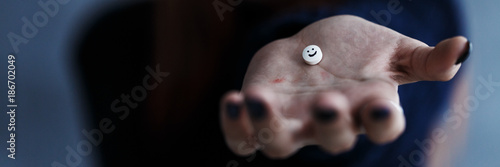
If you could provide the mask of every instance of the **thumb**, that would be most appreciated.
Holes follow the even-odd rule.
[[[409,38],[403,39],[397,54],[401,57],[399,62],[397,62],[398,66],[403,66],[403,68],[396,68],[407,70],[402,72],[407,73],[407,77],[403,79],[403,82],[413,82],[425,80],[428,81],[447,81],[453,78],[461,66],[461,63],[467,59],[469,55],[471,47],[471,43],[463,36],[459,36],[443,40],[434,47],[430,47],[414,39]]]

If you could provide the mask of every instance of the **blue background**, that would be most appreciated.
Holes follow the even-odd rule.
[[[49,21],[45,27],[39,28],[39,33],[26,44],[21,44],[16,55],[16,98],[18,106],[16,116],[16,160],[7,159],[7,147],[8,133],[7,129],[8,115],[3,113],[4,109],[0,115],[0,150],[0,166],[48,166],[55,161],[65,164],[66,146],[74,147],[85,138],[80,132],[84,129],[91,129],[86,113],[86,103],[80,79],[72,62],[74,57],[72,50],[76,41],[80,39],[82,33],[93,20],[105,11],[127,4],[135,1],[111,0],[106,1],[90,0],[71,0],[68,4],[59,6],[59,12],[53,17],[49,17]],[[490,74],[494,81],[500,81],[500,67],[498,63],[500,59],[500,22],[499,1],[489,1],[483,0],[469,1],[461,0],[465,15],[463,19],[466,23],[470,41],[474,43],[474,49],[468,61],[472,75],[470,79],[471,89],[470,96],[474,96],[474,89],[480,84],[478,77],[488,78]],[[500,95],[500,86],[495,90],[488,99],[480,100],[477,110],[473,111],[470,118],[466,144],[463,152],[457,153],[452,161],[453,166],[500,166],[500,130],[498,130],[500,115],[499,109]],[[0,65],[0,69],[7,71],[7,55],[14,53],[7,36],[10,31],[20,35],[23,23],[20,18],[25,17],[31,20],[34,13],[43,10],[37,5],[38,0],[11,1],[2,1],[0,8],[0,61],[6,61]],[[89,156],[84,157],[81,166],[99,166],[98,161],[99,153],[96,148]],[[6,72],[0,72],[0,92],[4,92],[2,96],[0,105],[4,107],[7,103]]]

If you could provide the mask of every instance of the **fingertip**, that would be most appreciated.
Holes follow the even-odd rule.
[[[453,61],[448,61],[445,63],[450,64],[450,62],[453,62],[453,64],[458,64],[462,62],[467,58],[470,47],[469,48],[470,42],[465,37],[461,36],[457,36],[455,37],[449,38],[442,41],[437,44],[432,54],[432,56],[437,57],[441,56],[444,60],[448,60],[449,59]]]
[[[223,132],[225,138],[226,144],[231,151],[237,155],[243,156],[248,155],[256,151],[258,146],[252,137],[253,135],[253,128],[252,128],[247,114],[244,113],[243,104],[243,97],[241,93],[237,91],[228,91],[222,98],[220,106],[221,106],[220,112],[221,120],[221,128]]]
[[[390,109],[389,109],[385,107],[374,107],[370,112],[370,119],[375,122],[379,122],[384,121],[390,117],[391,113]]]
[[[232,90],[227,92],[222,96],[221,103],[222,104],[224,104],[230,102],[235,102],[233,103],[241,102],[243,99],[243,97],[239,91],[235,90]]]
[[[376,100],[366,105],[361,114],[361,120],[363,125],[366,130],[366,134],[369,139],[373,142],[377,144],[384,144],[392,141],[396,139],[401,135],[405,128],[405,122],[404,115],[402,109],[399,104],[388,100]]]
[[[442,41],[438,43],[429,56],[427,64],[427,69],[428,76],[430,76],[429,80],[444,81],[448,81],[452,79],[458,71],[464,61],[469,57],[470,49],[470,42],[465,37],[461,36],[450,38]]]
[[[327,124],[333,121],[335,121],[338,116],[337,110],[333,109],[317,108],[313,110],[313,118],[319,123],[323,124]]]
[[[355,143],[357,134],[354,119],[351,114],[349,104],[345,96],[339,92],[328,92],[319,95],[316,100],[316,104],[312,107],[312,114],[315,134],[314,135],[316,143],[320,145],[323,150],[333,154],[338,154],[352,149]]]
[[[282,102],[278,97],[278,96],[273,90],[266,87],[247,87],[244,91],[244,105],[249,117],[256,137],[256,141],[260,147],[260,151],[268,157],[272,159],[282,159],[288,157],[298,150],[302,146],[297,137],[297,133],[302,126],[302,122],[290,120],[282,115],[283,111]]]
[[[252,121],[260,121],[264,119],[268,114],[268,108],[263,101],[264,100],[254,97],[246,97],[244,101],[246,107]]]
[[[241,114],[241,110],[243,102],[243,97],[240,92],[236,91],[233,90],[226,93],[223,97],[221,101],[220,108],[221,106],[221,112],[222,116],[229,118],[231,120],[238,120]]]
[[[240,110],[241,108],[239,104],[233,103],[227,103],[226,106],[226,112],[229,119],[234,120],[238,120],[238,119],[240,116]]]
[[[251,87],[249,88],[248,88],[243,91],[244,101],[244,106],[251,120],[254,124],[266,123],[267,122],[263,120],[267,120],[271,115],[272,108],[271,104],[272,105],[274,101],[274,97],[270,90],[266,88],[262,87]]]
[[[466,61],[468,58],[470,54],[470,53],[473,49],[472,43],[468,40],[467,41],[465,44],[465,48],[463,52],[457,60],[455,64],[456,65],[460,64]]]

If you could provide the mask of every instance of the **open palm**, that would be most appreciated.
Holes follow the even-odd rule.
[[[221,125],[229,148],[236,154],[247,155],[261,149],[263,153],[272,158],[285,158],[304,146],[313,144],[319,145],[327,151],[334,153],[340,153],[353,147],[358,134],[365,133],[372,142],[383,144],[394,140],[404,131],[405,125],[404,115],[399,103],[399,97],[397,91],[399,85],[423,80],[438,81],[449,81],[458,71],[468,52],[468,41],[463,37],[455,37],[442,41],[435,47],[430,47],[421,42],[384,27],[354,16],[344,15],[323,19],[308,26],[293,36],[270,43],[258,51],[253,58],[248,68],[241,91],[230,91],[221,99]],[[305,63],[302,57],[302,50],[309,45],[317,45],[322,49],[323,59],[319,64],[311,66]]]

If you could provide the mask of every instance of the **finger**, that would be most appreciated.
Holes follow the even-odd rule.
[[[322,148],[331,153],[336,154],[350,150],[354,146],[356,139],[357,131],[353,117],[350,111],[349,105],[347,100],[343,94],[336,92],[327,92],[319,95],[316,101],[317,102],[313,108],[313,114],[315,134],[314,135],[316,141]]]
[[[274,92],[267,88],[261,87],[250,87],[244,91],[245,101],[245,107],[248,112],[258,142],[261,150],[264,154],[271,158],[285,158],[291,155],[301,147],[295,139],[295,133],[300,126],[297,121],[289,121],[282,116],[283,104]]]
[[[368,92],[369,95],[363,100],[364,105],[360,111],[361,123],[365,130],[366,136],[373,142],[379,144],[383,144],[394,140],[401,135],[405,128],[405,120],[404,115],[402,109],[399,104],[398,96],[396,90],[390,85],[382,82],[366,86],[371,87],[372,91]],[[377,89],[373,89],[375,87]]]
[[[251,154],[257,150],[257,144],[253,135],[253,128],[250,123],[250,120],[247,113],[244,112],[243,103],[243,96],[239,92],[235,91],[230,91],[223,96],[221,103],[220,110],[221,108],[220,116],[222,129],[224,133],[226,142],[231,151],[238,155],[242,155],[242,156]]]
[[[400,43],[397,53],[397,59],[393,66],[394,69],[400,72],[399,79],[401,79],[405,82],[413,82],[422,80],[437,81],[447,81],[452,79],[461,66],[461,63],[467,59],[470,53],[471,45],[465,37],[459,36],[443,40],[434,47],[429,47],[421,42],[410,38],[403,38]]]
[[[390,142],[395,140],[401,135],[405,128],[405,121],[403,112],[400,106],[396,103],[392,101],[385,99],[377,99],[367,104],[367,105],[361,114],[361,118],[364,129],[365,127],[367,137],[373,142],[378,144],[382,144]]]

